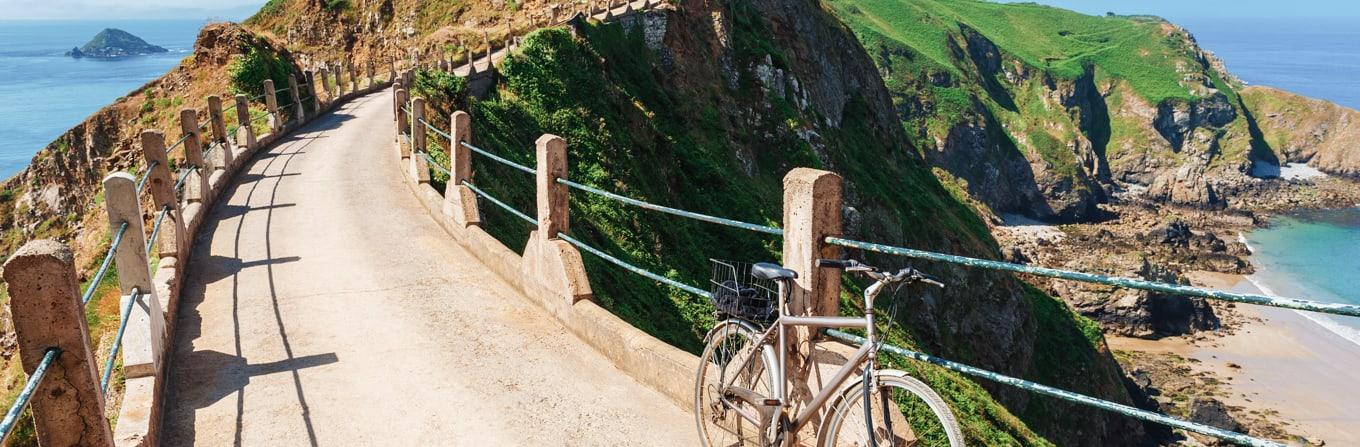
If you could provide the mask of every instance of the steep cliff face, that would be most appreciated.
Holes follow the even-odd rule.
[[[1263,166],[1257,170],[1269,171],[1272,165],[1277,167],[1282,163],[1305,163],[1326,173],[1360,178],[1360,112],[1321,100],[1308,98],[1269,87],[1253,86],[1241,90],[1242,101],[1251,112],[1262,135],[1262,139],[1273,157],[1264,155],[1252,161]]]
[[[1202,50],[1187,31],[1156,17],[1090,16],[1034,4],[1001,4],[968,0],[837,0],[829,3],[868,48],[888,85],[905,129],[933,164],[945,168],[994,213],[1018,213],[1049,220],[1082,221],[1096,216],[1095,204],[1108,201],[1112,193],[1129,191],[1157,202],[1204,208],[1244,207],[1237,195],[1268,190],[1270,181],[1251,177],[1256,161],[1271,162],[1272,144],[1257,133],[1259,116],[1244,110],[1242,87],[1212,54]],[[1354,172],[1356,153],[1319,140],[1304,145],[1304,135],[1282,131],[1275,135],[1306,147],[1329,148],[1317,159],[1334,173]],[[1278,119],[1268,127],[1279,130],[1302,121],[1343,127],[1338,113],[1320,103],[1308,105],[1293,99],[1296,118]],[[1314,151],[1304,150],[1292,155],[1311,160]],[[1315,128],[1322,135],[1340,135],[1338,131]]]

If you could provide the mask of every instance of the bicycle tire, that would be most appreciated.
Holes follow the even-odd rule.
[[[719,322],[705,338],[705,346],[695,378],[694,414],[702,446],[767,446],[773,433],[769,433],[769,420],[760,426],[753,425],[739,416],[720,400],[715,384],[724,382],[728,375],[728,366],[734,360],[742,360],[751,355],[757,355],[760,359],[752,359],[742,371],[729,371],[746,376],[738,379],[740,385],[767,396],[772,395],[772,366],[768,364],[770,348],[759,343],[760,334],[753,325],[740,320],[730,319]]]
[[[964,447],[964,439],[958,423],[945,401],[925,383],[900,371],[892,370],[879,370],[874,373],[881,390],[873,396],[892,396],[894,401],[912,395],[929,409],[939,427],[930,426],[926,437],[939,438],[941,430],[950,447]],[[854,380],[847,384],[833,403],[831,415],[825,421],[819,433],[818,445],[823,447],[868,446],[869,431],[862,417],[864,402],[863,380]],[[884,423],[881,410],[884,406],[880,403],[873,419],[875,444],[879,447],[886,447],[902,445],[932,445],[928,443],[909,444],[902,436],[902,426],[895,426],[891,434]],[[899,403],[894,402],[893,407],[901,417],[897,421],[910,421],[912,417],[904,412]],[[922,428],[907,422],[907,427],[914,435]],[[903,391],[904,395],[883,392],[885,387]]]

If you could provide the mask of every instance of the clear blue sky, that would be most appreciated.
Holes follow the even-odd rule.
[[[1025,0],[1096,15],[1112,12],[1119,14],[1149,14],[1161,16],[1174,21],[1179,19],[1238,18],[1316,18],[1356,20],[1356,26],[1360,28],[1360,1],[1354,0]],[[1012,3],[1018,0],[1005,0]]]

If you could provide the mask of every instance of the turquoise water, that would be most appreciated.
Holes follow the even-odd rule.
[[[204,23],[201,19],[173,21],[0,21],[0,179],[10,177],[26,166],[36,153],[67,130],[104,106],[165,73],[191,52],[198,31]],[[169,53],[112,60],[76,59],[63,56],[64,51],[83,44],[102,29],[111,27],[123,29],[153,44],[168,48]]]
[[[1328,302],[1360,304],[1360,235],[1360,207],[1339,210],[1311,211],[1273,218],[1271,228],[1251,232],[1244,237],[1253,252],[1252,261],[1258,271],[1248,279],[1268,294]],[[1360,318],[1320,315],[1308,312],[1299,313],[1354,343],[1360,344]]]

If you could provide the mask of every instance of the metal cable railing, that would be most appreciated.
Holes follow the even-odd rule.
[[[573,245],[634,273],[691,293],[708,298],[712,298],[711,292],[692,286],[683,283],[646,270],[626,262],[588,245],[559,231],[556,236],[562,239]]]
[[[120,323],[113,341],[100,382],[101,390],[107,393],[107,386],[113,370],[114,364],[121,347],[121,343],[124,336],[131,312],[141,294],[140,290],[135,287],[129,293],[130,298],[127,304],[121,312]]]
[[[61,354],[60,349],[53,347],[46,350],[42,359],[28,379],[24,387],[20,392],[16,400],[11,406],[0,423],[0,444],[4,444],[12,433],[19,418],[23,411],[28,405],[36,389],[45,377],[49,368]]]
[[[994,270],[998,270],[1133,289],[1153,291],[1171,294],[1267,306],[1349,316],[1360,316],[1360,306],[1334,303],[1324,303],[1298,299],[1290,299],[1260,295],[1235,293],[1167,283],[1062,270],[952,255],[832,237],[828,237],[825,242],[835,245],[926,260]]]
[[[189,166],[184,168],[175,183],[174,188],[178,193],[182,189],[190,173],[197,167]]]
[[[182,135],[180,139],[178,140],[172,145],[167,149],[167,154],[180,146],[180,145],[184,144],[187,140],[192,134],[191,133]]]
[[[474,152],[521,171],[531,174],[536,174],[536,170],[501,157],[465,142],[459,142],[462,146],[466,147]]]
[[[153,227],[148,237],[146,245],[146,250],[148,254],[152,252],[152,248],[155,246],[155,242],[161,227],[163,221],[170,209],[170,205],[165,205],[159,213],[153,224]]]
[[[1269,447],[1283,447],[1283,444],[1260,439],[1202,424],[1186,421],[1161,414],[1060,389],[974,367],[892,345],[883,342],[879,350],[907,358],[936,365],[950,370],[1056,398],[1102,409],[1143,420],[1170,426],[1231,441],[1241,445]],[[824,329],[823,332],[835,339],[857,346],[862,345],[867,340],[856,335],[833,329]]]
[[[145,185],[152,173],[152,170],[158,165],[159,161],[152,161],[148,166],[146,170],[142,175],[136,182],[136,186],[135,191],[139,194],[142,192]]]
[[[624,203],[646,209],[688,218],[752,231],[782,236],[784,232],[779,228],[771,226],[761,225],[707,215],[654,204],[620,195],[558,177],[557,182],[566,186]]]
[[[111,244],[96,273],[92,278],[90,283],[82,295],[81,301],[83,305],[88,304],[106,273],[116,251],[120,245],[129,226],[128,222],[123,222],[115,233],[112,239]]]
[[[469,182],[463,181],[461,184],[471,189],[474,193],[490,201],[531,225],[538,226],[538,221],[534,218],[527,215],[497,199]]]

